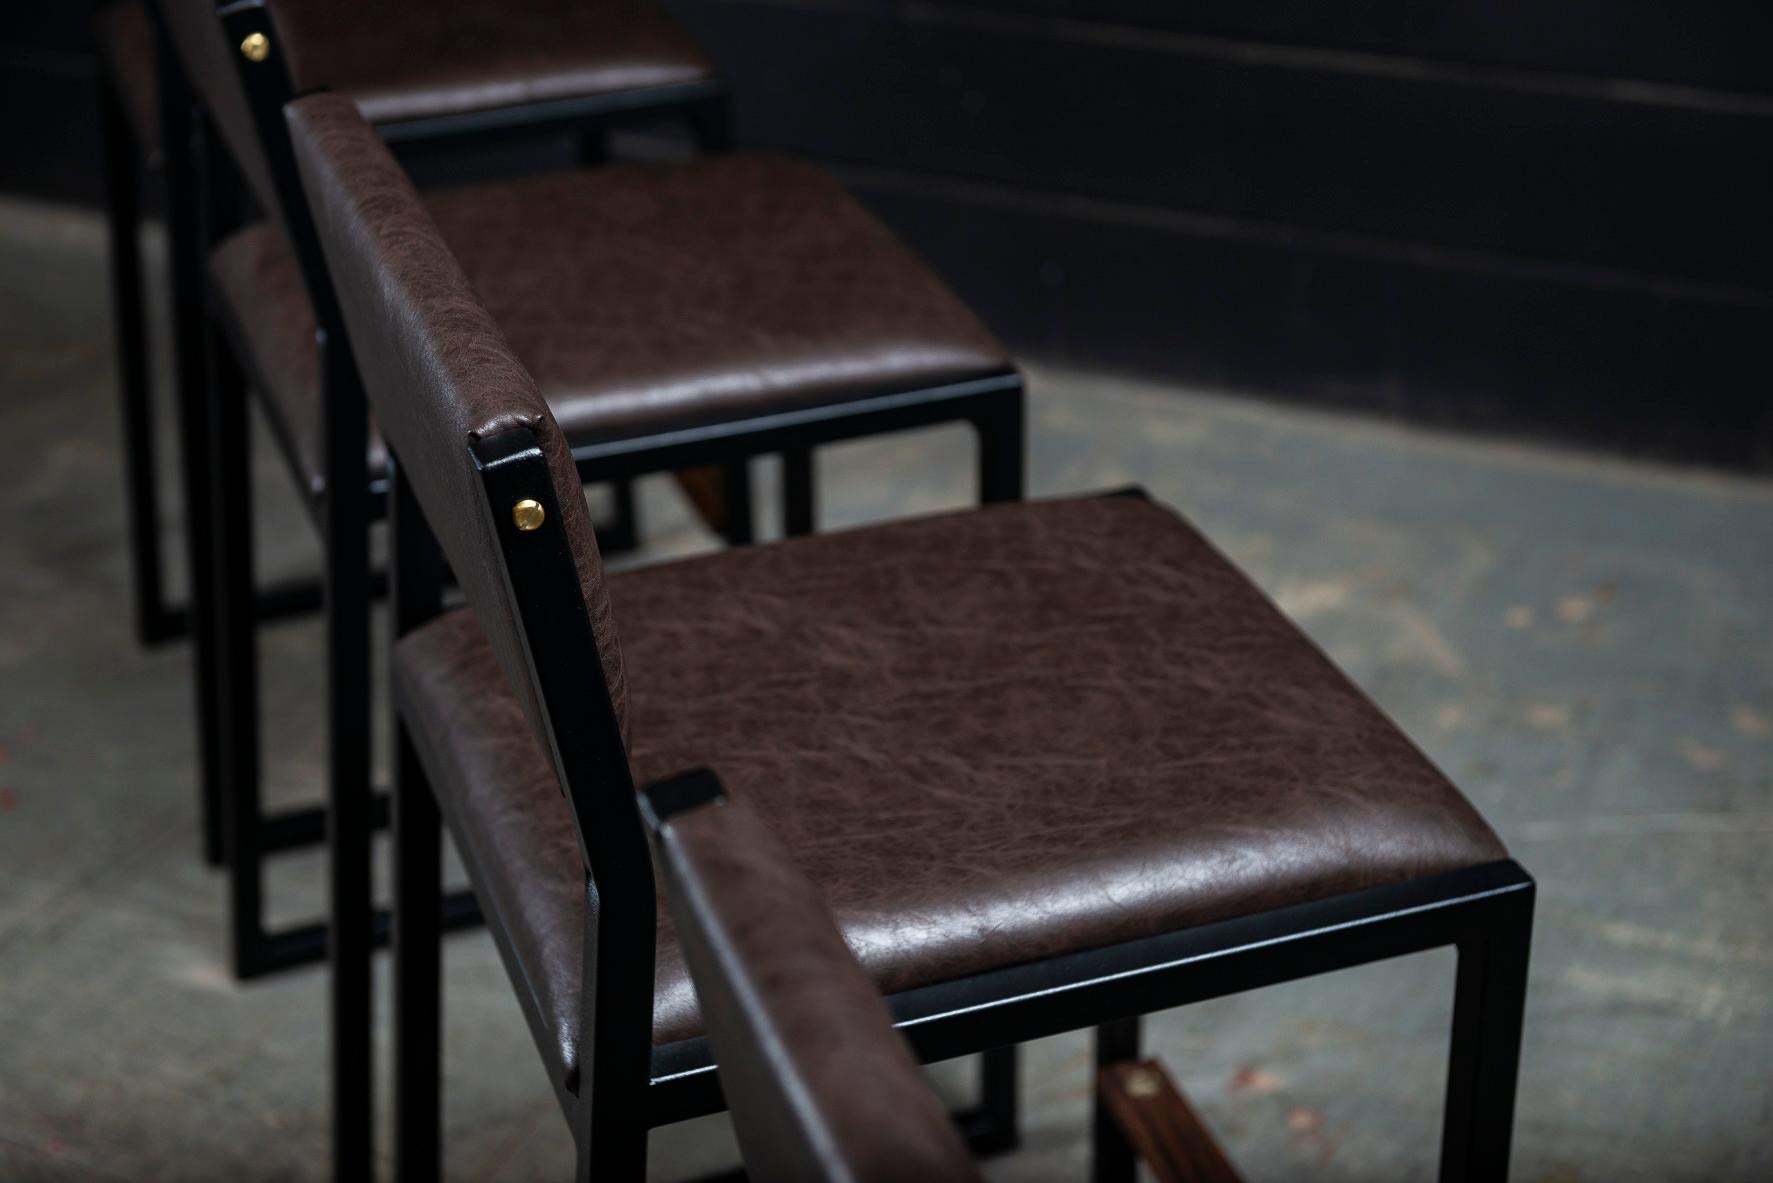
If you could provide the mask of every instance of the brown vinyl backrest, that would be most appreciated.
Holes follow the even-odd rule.
[[[478,442],[522,428],[531,433],[546,457],[565,535],[592,626],[617,724],[627,735],[625,675],[597,546],[571,451],[533,380],[515,356],[451,253],[404,171],[348,97],[317,93],[286,107],[296,163],[368,397],[379,424],[511,684],[522,699],[539,734],[545,734],[544,706],[528,672],[521,623],[505,575],[503,555],[487,512],[485,486],[470,449]]]
[[[156,0],[178,59],[189,82],[221,134],[227,150],[264,212],[284,225],[286,214],[274,180],[274,173],[252,114],[236,58],[242,52],[239,46],[230,44],[224,31],[216,0]]]

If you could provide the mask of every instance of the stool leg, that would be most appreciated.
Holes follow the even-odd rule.
[[[1499,1183],[1507,1178],[1526,991],[1533,902],[1531,893],[1517,893],[1486,930],[1459,942],[1453,1023],[1440,1174],[1441,1183]]]
[[[374,1146],[373,1101],[373,933],[370,648],[369,511],[366,469],[368,410],[349,352],[322,341],[320,352],[325,428],[324,468],[327,482],[323,509],[326,597],[327,724],[329,747],[327,780],[330,871],[329,948],[331,968],[334,1178],[372,1178]]]
[[[116,341],[129,550],[137,642],[147,647],[163,639],[165,629],[154,436],[150,385],[151,369],[143,300],[138,149],[115,90],[108,79],[101,79],[99,90],[104,161],[113,319]]]
[[[442,1024],[441,1003],[442,909],[441,823],[438,806],[407,728],[395,712],[395,767],[392,793],[395,1177],[405,1183],[439,1179],[441,1171],[441,1064]],[[395,641],[442,611],[445,564],[398,463],[389,459],[389,516],[392,623],[389,640]]]
[[[813,453],[811,448],[795,448],[782,453],[784,526],[785,536],[792,537],[812,534],[816,529],[816,485]]]
[[[729,105],[724,95],[703,101],[691,109],[687,118],[693,135],[702,151],[708,154],[716,154],[731,151],[734,142]]]
[[[652,1047],[647,1016],[651,1005],[654,927],[651,899],[612,902],[587,875],[585,881],[586,923],[582,955],[579,1042],[579,1087],[571,1119],[578,1152],[577,1180],[581,1183],[645,1179],[648,1153],[648,1090]],[[627,950],[628,958],[610,958],[606,954],[613,949]]]
[[[601,128],[591,128],[577,133],[575,145],[575,154],[579,165],[583,167],[598,167],[608,163],[611,159],[610,137],[608,131]]]
[[[1024,496],[1025,432],[1023,390],[1020,386],[993,397],[990,408],[973,419],[978,445],[979,497],[981,504],[1021,500]]]
[[[407,1183],[441,1177],[441,919],[441,833],[437,806],[405,727],[397,722],[393,816],[394,876],[394,1027],[395,1177]]]
[[[217,779],[224,790],[222,812],[226,820],[232,954],[236,978],[245,979],[259,972],[258,957],[262,943],[262,854],[260,848],[261,785],[258,683],[254,594],[251,450],[247,396],[241,374],[218,329],[210,331],[210,445],[202,451],[212,475],[212,521],[206,526],[192,525],[209,531],[215,571],[209,630],[216,670]]]
[[[176,70],[163,61],[161,73],[163,135],[163,172],[167,205],[168,259],[174,332],[173,353],[178,410],[181,488],[184,510],[192,648],[202,849],[206,863],[219,866],[227,857],[221,765],[217,652],[213,606],[215,571],[212,521],[209,411],[206,391],[210,352],[202,288],[198,178],[189,96]]]
[[[724,514],[723,535],[728,544],[736,547],[750,544],[754,539],[754,513],[748,460],[740,459],[721,464],[722,502]]]
[[[637,1120],[632,1129],[605,1135],[593,1143],[580,1142],[574,1183],[602,1183],[606,1180],[642,1180],[646,1177],[647,1145],[647,1128]]]
[[[990,1132],[982,1145],[976,1143],[973,1147],[976,1153],[1001,1153],[1014,1149],[1020,1142],[1019,1107],[1019,1046],[1013,1044],[988,1050],[980,1056],[980,1116],[982,1128]]]
[[[1136,1176],[1137,1160],[1135,1152],[1121,1132],[1111,1113],[1100,1097],[1099,1086],[1094,1086],[1092,1183],[1132,1183]],[[1109,1065],[1138,1060],[1140,1053],[1141,1019],[1137,1016],[1100,1025],[1095,1029],[1095,1038],[1093,1082],[1099,1077],[1101,1070]]]
[[[636,490],[633,478],[623,477],[608,482],[612,495],[612,513],[609,521],[596,525],[596,536],[600,551],[607,557],[636,549],[640,538]]]
[[[194,395],[207,411],[209,434],[186,451],[186,468],[208,473],[210,481],[196,503],[207,507],[209,518],[193,538],[210,546],[213,563],[210,648],[215,670],[215,701],[211,706],[217,756],[214,787],[227,821],[232,945],[236,975],[244,980],[268,969],[262,921],[262,819],[255,583],[253,575],[252,454],[246,382],[219,324],[202,314],[201,281],[193,281],[196,301],[180,323],[194,322],[203,336],[203,382]],[[199,115],[192,138],[194,176],[202,178],[190,240],[179,244],[177,265],[195,267],[196,245],[236,225],[239,206],[233,175],[218,149],[214,127]],[[168,159],[168,186],[172,189],[173,165]],[[204,520],[191,515],[193,527]]]

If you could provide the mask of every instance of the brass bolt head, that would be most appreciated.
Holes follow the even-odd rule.
[[[270,57],[271,47],[270,39],[263,32],[253,32],[243,39],[240,45],[240,50],[247,59],[254,63],[262,63]]]
[[[538,501],[531,499],[522,499],[512,509],[513,522],[518,530],[527,532],[539,529],[545,520],[545,509]]]
[[[1124,1084],[1127,1094],[1134,1099],[1149,1099],[1158,1095],[1162,1090],[1162,1082],[1158,1073],[1152,1069],[1141,1068],[1126,1074]]]

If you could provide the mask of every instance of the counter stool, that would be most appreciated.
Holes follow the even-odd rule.
[[[204,0],[166,4],[171,43],[247,190],[272,217],[226,236],[209,257],[211,443],[204,457],[211,483],[214,619],[211,654],[228,827],[235,972],[248,977],[329,951],[334,960],[335,1103],[352,1162],[367,1143],[368,953],[379,933],[371,902],[369,834],[379,808],[370,788],[369,527],[381,511],[384,482],[349,341],[317,249],[308,203],[298,182],[283,107],[295,95],[264,4],[246,0],[213,14]],[[597,481],[720,463],[935,423],[966,422],[977,430],[983,500],[1021,496],[1022,380],[1000,345],[921,262],[836,185],[807,165],[733,154],[674,164],[626,165],[450,189],[430,202],[566,425],[580,475]],[[327,590],[327,823],[332,899],[330,925],[269,934],[263,928],[262,863],[268,853],[317,834],[262,822],[246,390],[254,392],[321,532]],[[331,96],[332,108],[367,129],[350,98]],[[471,901],[461,900],[451,920],[473,922]],[[993,1059],[1000,1078],[1013,1053]],[[1013,1120],[994,1124],[1013,1138]]]
[[[579,1179],[641,1179],[649,1129],[722,1107],[699,1001],[670,915],[661,914],[638,787],[706,767],[778,836],[813,883],[921,1060],[938,1060],[1090,1026],[1111,1063],[1136,1057],[1138,1014],[1449,943],[1459,948],[1442,1179],[1499,1179],[1506,1175],[1534,886],[1471,805],[1354,685],[1203,537],[1170,510],[1130,495],[1013,504],[737,550],[605,577],[569,440],[415,191],[347,102],[316,95],[289,108],[296,156],[367,391],[392,452],[396,744],[396,1147],[402,1179],[434,1176],[439,1152],[440,817],[459,851],[579,1150]],[[1131,1154],[1099,1139],[1096,1179],[1130,1180]],[[467,609],[440,610],[444,563],[467,595]]]
[[[639,119],[685,120],[704,148],[725,149],[727,136],[724,89],[706,58],[680,28],[644,0],[565,4],[540,0],[495,5],[481,0],[437,0],[418,6],[386,0],[283,0],[271,14],[295,84],[306,90],[325,83],[350,93],[392,144],[428,159],[491,138],[575,136],[582,160],[601,161],[610,128]],[[112,0],[96,9],[94,24],[104,156],[133,614],[137,640],[147,647],[186,637],[194,625],[189,606],[170,599],[165,580],[153,389],[141,240],[143,182],[163,177],[171,241],[171,310],[182,385],[188,387],[201,367],[201,314],[193,303],[191,269],[203,266],[195,237],[189,112],[161,112],[161,54],[147,0]],[[321,584],[310,577],[259,589],[256,610],[265,621],[315,612],[321,607]],[[214,866],[225,860],[219,790],[211,770],[199,792],[204,856]],[[635,533],[631,483],[616,481],[613,537],[625,542]],[[202,453],[206,428],[180,396],[181,451],[189,457]],[[208,520],[195,465],[182,464],[182,492],[193,524]],[[300,837],[319,832],[320,815],[310,812],[285,818],[282,832]],[[215,768],[214,720],[203,705],[203,768]],[[173,152],[163,151],[167,115],[175,122]],[[196,528],[188,545],[204,550],[209,545]]]

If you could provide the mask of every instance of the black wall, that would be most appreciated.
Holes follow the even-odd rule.
[[[1637,450],[1773,463],[1773,7],[1762,0],[1004,0],[671,0],[734,77],[742,140],[825,160],[932,257],[1016,344],[1201,381],[1511,430],[1526,427]]]
[[[822,160],[931,257],[1017,346],[1200,381],[1502,429],[1531,428],[1637,450],[1773,465],[1773,6],[1761,0],[1329,0],[667,0],[725,67],[735,86],[741,141]],[[0,184],[89,199],[96,191],[80,5],[12,2],[0,18],[0,98],[7,129]]]
[[[97,203],[100,192],[98,133],[88,26],[89,5],[78,0],[0,0],[0,190],[45,198]]]

